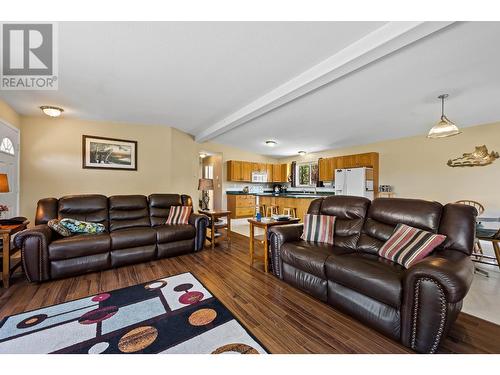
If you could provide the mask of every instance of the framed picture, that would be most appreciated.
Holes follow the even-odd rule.
[[[125,170],[137,170],[137,141],[126,140],[83,135],[82,142],[82,167],[90,169],[102,169]]]

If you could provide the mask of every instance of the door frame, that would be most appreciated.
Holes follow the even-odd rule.
[[[16,154],[16,160],[18,168],[17,175],[17,191],[16,196],[17,206],[17,210],[14,216],[20,216],[20,193],[21,187],[20,183],[21,169],[20,159],[21,151],[21,130],[10,123],[4,119],[0,117],[0,124],[4,125],[10,128],[17,133],[17,149],[15,144]]]

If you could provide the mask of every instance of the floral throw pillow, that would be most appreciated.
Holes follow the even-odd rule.
[[[57,219],[53,219],[48,221],[47,225],[54,231],[64,237],[68,237],[72,235],[72,232],[59,222],[61,221]]]
[[[93,223],[81,221],[75,219],[65,218],[60,221],[60,224],[67,228],[72,234],[79,233],[94,234],[103,233],[105,230],[105,225],[98,223]]]

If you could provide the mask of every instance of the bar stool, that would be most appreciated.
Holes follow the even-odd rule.
[[[273,205],[269,205],[271,206],[267,206],[266,211],[266,217],[270,217],[274,214],[279,214],[279,206]]]
[[[257,210],[258,213],[262,213],[260,214],[265,217],[266,215],[266,205],[264,204],[259,204]]]
[[[295,207],[284,207],[283,210],[283,215],[287,215],[293,218],[296,218],[297,216],[297,212]]]

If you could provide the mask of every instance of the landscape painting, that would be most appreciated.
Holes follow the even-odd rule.
[[[82,150],[83,168],[104,169],[137,170],[137,141],[116,139],[99,137],[95,136],[83,135]]]

